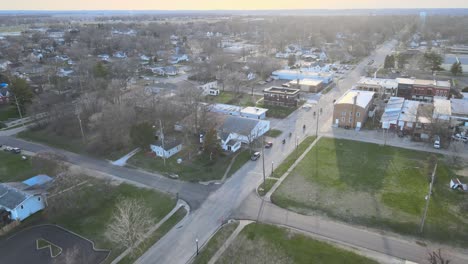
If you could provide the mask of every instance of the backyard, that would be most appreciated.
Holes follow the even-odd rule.
[[[435,164],[431,160],[431,155],[427,153],[354,141],[322,138],[290,174],[272,196],[272,201],[282,207],[305,214],[321,213],[344,221],[366,226],[387,229],[399,233],[467,246],[468,244],[468,228],[466,194],[452,190],[447,186],[455,172],[444,161],[443,157],[439,157],[434,188],[423,233],[418,233],[427,195],[430,176]]]
[[[192,182],[218,180],[222,179],[232,160],[232,159],[236,154],[227,155],[223,154],[211,161],[206,155],[200,155],[194,156],[189,160],[187,154],[183,151],[166,160],[166,165],[161,157],[155,157],[144,152],[140,151],[126,163],[130,166],[140,168],[152,172],[157,172],[167,176],[177,174],[179,179]],[[250,159],[250,154],[248,150],[242,150],[237,156],[227,175],[230,176],[238,170],[244,164]],[[179,158],[183,160],[181,164],[176,163]]]
[[[378,262],[352,252],[339,248],[327,243],[318,241],[289,229],[263,224],[257,224],[253,223],[246,226],[222,255],[216,263],[290,263],[295,263],[299,264],[306,263],[325,263],[329,264],[340,263],[357,263],[361,264]]]

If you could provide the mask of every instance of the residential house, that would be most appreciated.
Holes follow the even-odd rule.
[[[215,96],[219,95],[220,92],[218,88],[218,84],[216,80],[215,81],[209,82],[206,83],[198,86],[199,89],[202,90],[204,95],[211,95]]]
[[[9,70],[8,69],[10,64],[13,64],[10,61],[6,60],[0,60],[0,72],[3,71]]]
[[[174,155],[178,153],[182,148],[182,143],[180,140],[173,138],[164,139],[164,136],[163,138],[158,140],[150,145],[151,150],[156,154],[156,156],[164,158],[169,158]]]
[[[261,120],[241,117],[235,116],[225,116],[224,120],[217,130],[221,140],[221,145],[223,149],[228,151],[231,147],[231,151],[237,144],[236,141],[246,144],[250,144],[251,143],[258,138],[262,136],[270,130],[270,122],[265,120]]]
[[[289,82],[290,86],[290,87],[297,88],[304,92],[308,92],[317,93],[321,91],[324,87],[323,82],[322,80],[312,79],[298,79]]]
[[[47,204],[46,199],[45,185],[53,179],[45,175],[39,175],[22,182],[0,183],[0,210],[4,210],[8,214],[2,214],[2,216],[7,218],[12,221],[17,220],[22,221],[31,215],[45,208]],[[6,219],[2,219],[4,223]]]
[[[298,103],[300,97],[299,96],[300,89],[293,88],[275,87],[271,87],[264,90],[264,104],[266,105],[277,106],[296,107]]]
[[[127,57],[126,53],[122,51],[118,51],[114,53],[113,52],[113,57],[120,59],[126,59]]]
[[[249,118],[254,119],[262,119],[262,120],[266,118],[266,114],[268,110],[269,109],[254,107],[244,107],[246,108],[242,109],[240,113],[241,117]]]
[[[338,127],[359,129],[362,128],[368,116],[369,112],[373,106],[373,103],[375,92],[369,91],[363,91],[349,90],[334,103],[334,110],[333,115],[334,125]]]
[[[180,54],[176,55],[172,55],[169,60],[169,63],[172,64],[177,64],[181,62],[185,62],[190,60],[189,59],[188,55],[184,54]]]
[[[97,56],[101,61],[108,62],[110,58],[110,56],[108,54],[100,54]]]
[[[69,77],[74,72],[73,69],[69,68],[60,68],[57,74],[57,76],[62,77]]]
[[[238,140],[237,139],[235,133],[222,132],[217,136],[219,137],[221,142],[220,143],[221,147],[224,151],[233,152],[233,153],[240,149],[242,145],[242,142]]]

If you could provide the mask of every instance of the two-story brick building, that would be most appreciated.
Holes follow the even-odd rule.
[[[291,88],[277,87],[271,87],[264,90],[264,104],[267,105],[276,106],[297,107],[300,97],[299,92],[300,94],[300,89]]]
[[[397,92],[397,96],[410,100],[413,100],[425,102],[433,102],[434,96],[443,97],[448,97],[450,91],[451,85],[449,81],[425,80],[419,79],[397,78],[398,86]]]
[[[335,126],[346,128],[353,128],[360,129],[364,124],[367,119],[369,111],[372,108],[375,92],[367,91],[349,90],[334,103],[333,121]]]

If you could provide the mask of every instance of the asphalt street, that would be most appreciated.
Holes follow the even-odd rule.
[[[84,168],[107,174],[125,181],[134,182],[146,186],[151,187],[157,190],[175,195],[179,194],[179,197],[187,202],[190,206],[194,210],[200,207],[211,191],[218,189],[218,185],[203,185],[195,183],[186,182],[175,180],[156,174],[113,165],[108,161],[74,153],[27,141],[15,138],[11,136],[0,136],[0,144],[12,146],[16,147],[36,153],[43,152],[52,152],[60,154],[64,156],[68,162]]]
[[[136,263],[187,263],[196,253],[196,242],[197,238],[200,246],[205,244],[223,222],[229,218],[234,211],[263,180],[263,169],[262,158],[254,162],[249,162],[240,169],[217,190],[209,195],[201,207],[188,217],[183,226],[179,226],[171,230],[157,243],[138,259]],[[283,131],[283,135],[273,140],[274,147],[265,151],[265,175],[271,173],[271,167],[280,164],[296,147],[297,143],[303,140],[307,135],[314,135],[317,122],[322,131],[330,130],[333,108],[333,100],[336,99],[358,81],[368,61],[374,58],[376,66],[382,64],[386,55],[390,53],[396,41],[386,43],[375,51],[369,58],[365,59],[359,64],[333,89],[328,94],[321,96],[315,107],[309,110],[300,109],[291,114],[288,118],[281,120],[272,120],[271,127]],[[313,111],[317,111],[322,107],[322,114],[319,118],[319,122],[314,118]],[[286,144],[281,144],[282,139],[286,139]],[[302,131],[305,123],[306,130]]]

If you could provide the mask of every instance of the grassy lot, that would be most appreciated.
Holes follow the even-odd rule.
[[[450,178],[455,177],[454,171],[439,157],[436,180],[423,234],[419,234],[419,227],[428,190],[429,175],[435,164],[428,159],[431,155],[427,153],[354,141],[322,138],[290,174],[272,197],[273,202],[281,206],[304,214],[320,212],[347,222],[373,227],[386,229],[399,233],[445,242],[450,242],[464,246],[468,245],[468,212],[466,208],[466,194],[448,189]]]
[[[297,107],[293,107],[275,106],[265,105],[262,103],[257,106],[259,107],[268,109],[267,114],[266,112],[267,117],[283,119],[287,117],[293,112],[299,108],[303,103],[302,101]]]
[[[109,153],[103,156],[97,156],[96,153],[91,153],[86,151],[86,147],[83,143],[82,138],[73,138],[57,135],[51,132],[47,131],[47,129],[42,129],[40,130],[26,130],[21,132],[17,134],[17,137],[27,140],[44,144],[53,147],[66,150],[71,152],[88,155],[111,160],[115,160],[123,156],[133,150],[135,148],[125,149]]]
[[[255,95],[252,96],[251,94],[241,93],[237,95],[233,92],[227,91],[221,91],[219,95],[217,96],[208,96],[206,97],[206,101],[210,103],[215,103],[230,104],[242,106],[255,106],[256,102],[261,98],[261,96]]]
[[[302,234],[297,233],[289,229],[263,224],[250,224],[244,228],[227,250],[223,254],[217,263],[295,263],[299,264],[320,263],[325,263],[329,264],[340,263],[356,264],[377,263],[377,262],[349,251],[335,247],[333,245],[315,240]]]
[[[251,155],[249,151],[247,150],[243,150],[236,158],[227,175],[227,177],[229,177],[231,176],[247,162],[250,160]]]
[[[274,129],[269,130],[266,134],[266,136],[275,138],[281,135],[282,133],[282,131],[280,130]]]
[[[276,179],[273,179],[269,178],[271,179],[266,179],[265,183],[265,187],[263,183],[263,182],[259,185],[257,189],[260,196],[264,196],[273,186],[277,181]]]
[[[204,155],[194,156],[190,161],[184,157],[182,164],[177,164],[177,158],[186,156],[181,152],[166,160],[166,166],[164,166],[164,162],[162,158],[149,156],[142,151],[131,158],[128,162],[129,166],[134,166],[148,171],[157,172],[164,174],[169,174],[174,173],[178,175],[180,179],[194,182],[203,181],[218,180],[222,178],[228,167],[234,155],[224,156],[219,156],[216,160],[210,161],[209,158]],[[249,156],[248,151],[244,151],[248,154],[241,153],[234,163],[229,173],[230,176],[247,161],[246,156]]]
[[[10,118],[19,118],[19,114],[17,109],[15,106],[11,105],[7,105],[5,106],[1,106],[0,109],[0,121],[6,121]]]
[[[303,154],[306,149],[315,141],[316,137],[314,136],[310,136],[306,138],[305,138],[299,145],[297,149],[292,152],[278,167],[274,168],[274,173],[273,171],[272,177],[279,178],[292,166],[299,156]]]
[[[0,167],[0,182],[22,181],[39,174],[52,174],[52,169],[42,166],[33,166],[33,162],[32,159],[24,160],[21,159],[21,155],[11,153],[0,150],[0,159],[2,164]]]
[[[138,258],[140,256],[145,252],[168,232],[185,216],[187,210],[181,208],[173,215],[163,224],[149,237],[141,244],[137,250],[141,253],[134,256],[128,255],[119,262],[119,264],[130,264],[135,262]]]
[[[227,224],[220,229],[216,233],[202,249],[199,255],[194,259],[193,264],[205,264],[209,262],[209,261],[234,231],[240,223],[236,221],[232,223]]]

